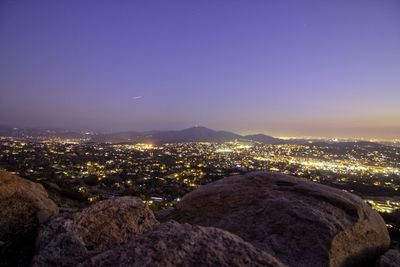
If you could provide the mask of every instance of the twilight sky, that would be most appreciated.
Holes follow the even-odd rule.
[[[400,0],[287,1],[283,0],[243,1],[233,0],[202,1],[146,0],[141,1],[61,0],[38,1],[0,0],[0,124],[23,126],[35,126],[104,131],[130,130],[179,129],[197,125],[243,133],[262,133],[277,135],[400,138]]]

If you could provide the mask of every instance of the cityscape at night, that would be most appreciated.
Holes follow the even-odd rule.
[[[242,139],[223,142],[203,142],[171,143],[156,145],[149,143],[95,143],[91,141],[97,136],[87,132],[81,138],[69,139],[52,136],[40,136],[0,137],[0,166],[22,176],[40,183],[68,199],[84,203],[105,199],[111,196],[131,195],[140,197],[154,208],[175,205],[187,193],[199,186],[227,176],[236,175],[256,171],[266,171],[279,172],[309,179],[313,181],[346,190],[361,196],[379,212],[390,213],[400,209],[400,148],[396,142],[382,144],[368,141],[310,140],[296,140],[298,142],[271,144]],[[61,206],[75,204],[59,199]]]

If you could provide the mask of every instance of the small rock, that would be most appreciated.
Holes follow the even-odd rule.
[[[389,250],[384,254],[381,256],[377,264],[377,267],[399,267],[400,265],[400,251],[392,249],[390,250]]]
[[[172,214],[174,210],[174,208],[172,207],[166,207],[168,208],[163,208],[156,212],[155,211],[155,215],[156,219],[160,222],[164,222],[169,221]]]

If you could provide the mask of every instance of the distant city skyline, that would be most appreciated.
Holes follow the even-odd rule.
[[[197,125],[244,134],[262,133],[274,136],[304,136],[327,137],[400,138],[400,2],[395,0],[381,1],[220,1],[216,2],[158,1],[109,1],[15,1],[0,2],[0,124],[30,127],[53,127],[75,130],[92,130],[102,132],[160,130],[178,130]]]

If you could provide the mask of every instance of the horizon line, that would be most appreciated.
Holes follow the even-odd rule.
[[[284,140],[294,140],[298,139],[309,140],[330,140],[335,141],[336,138],[339,141],[351,140],[356,141],[358,140],[363,141],[383,141],[400,142],[400,137],[392,138],[373,137],[351,136],[347,136],[339,135],[335,136],[309,135],[296,135],[290,134],[274,135],[263,132],[247,133],[246,134],[239,131],[238,132],[229,130],[218,130],[204,126],[200,125],[196,125],[189,127],[177,129],[161,130],[151,129],[153,130],[126,130],[104,131],[98,131],[90,129],[77,129],[57,127],[47,126],[19,126],[3,124],[0,124],[0,127],[3,127],[15,129],[36,129],[54,131],[63,131],[81,133],[86,133],[91,132],[94,134],[111,134],[127,132],[139,132],[139,133],[156,131],[160,132],[175,131],[181,131],[193,128],[205,128],[214,131],[221,132],[219,131],[229,132],[240,135],[244,136],[261,134]]]

